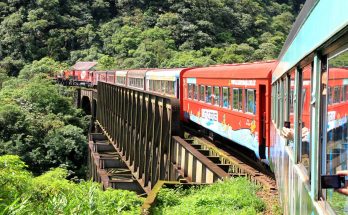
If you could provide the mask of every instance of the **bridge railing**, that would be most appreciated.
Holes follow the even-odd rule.
[[[97,105],[98,109],[97,113],[96,122],[102,129],[121,156],[127,165],[133,172],[140,184],[146,189],[146,187],[150,190],[155,185],[158,180],[164,180],[170,178],[169,164],[171,152],[172,136],[178,134],[180,130],[180,112],[178,99],[161,96],[147,92],[122,86],[99,82],[98,85],[98,98]]]
[[[190,144],[179,136],[174,136],[172,144],[172,152],[171,161],[172,169],[173,173],[171,174],[172,178],[170,180],[176,181],[177,180],[184,179],[188,182],[203,183],[212,183],[217,181],[217,180],[230,177],[228,173],[219,167],[206,156],[197,150]]]

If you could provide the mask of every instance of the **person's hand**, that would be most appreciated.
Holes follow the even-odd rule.
[[[309,129],[307,127],[303,127],[305,128],[302,128],[302,139],[304,139],[309,133]]]
[[[294,138],[294,130],[292,129],[288,129],[290,128],[283,127],[281,132],[282,136],[288,140],[293,140]]]
[[[337,193],[338,192],[348,196],[348,184],[346,181],[345,183],[345,187],[337,189]],[[340,171],[337,171],[337,175],[344,176],[348,176],[348,170],[344,170]]]

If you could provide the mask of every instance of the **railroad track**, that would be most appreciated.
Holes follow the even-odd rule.
[[[214,143],[208,138],[197,135],[197,131],[185,129],[185,141],[191,144],[198,151],[220,167],[232,177],[238,177],[242,176],[248,178],[252,182],[258,185],[260,185],[265,189],[273,192],[277,192],[276,183],[272,174],[262,163],[257,161],[250,156],[246,155],[233,147],[231,147],[218,141],[214,141]]]

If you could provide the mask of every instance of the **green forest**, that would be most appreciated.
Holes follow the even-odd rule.
[[[226,63],[233,63],[271,59],[276,58],[284,42],[294,20],[302,5],[305,0],[182,0],[178,1],[168,0],[36,0],[29,1],[22,0],[0,0],[0,58],[1,78],[7,75],[16,76],[25,65],[45,57],[72,65],[79,60],[97,60],[100,64],[101,69],[120,68],[146,68],[197,66]]]
[[[115,191],[101,192],[98,185],[84,180],[86,176],[87,148],[87,133],[90,117],[74,106],[74,89],[56,85],[50,77],[80,61],[98,61],[98,69],[149,68],[204,66],[215,64],[235,63],[275,59],[279,53],[295,19],[305,0],[104,0],[0,0],[0,214],[35,214],[46,208],[61,214],[79,213],[94,214],[104,214],[105,209],[102,205],[107,201],[112,202],[105,207],[114,208],[119,213],[138,213],[142,200],[132,194]],[[131,199],[128,206],[123,206],[125,197]],[[88,201],[87,196],[93,196]]]

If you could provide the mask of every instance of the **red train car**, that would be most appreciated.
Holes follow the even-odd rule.
[[[77,62],[72,68],[72,69],[69,73],[69,79],[72,83],[72,85],[79,85],[90,86],[92,82],[93,76],[93,72],[94,68],[97,64],[97,62]]]
[[[331,130],[337,127],[339,127],[347,122],[346,117],[348,114],[348,109],[344,107],[348,105],[348,68],[330,68],[329,75],[325,74],[323,82],[328,83],[326,87],[327,102],[328,108],[327,107],[328,117],[328,130]],[[311,93],[310,95],[311,87],[311,66],[306,66],[303,71],[303,78],[301,94],[302,102],[301,112],[302,126],[310,129],[310,113]],[[293,107],[291,107],[290,117],[291,125],[293,127]],[[293,96],[294,87],[291,87],[291,96]]]
[[[116,72],[117,71],[107,71],[106,74],[106,82],[109,83],[115,84]]]
[[[95,87],[97,85],[99,81],[106,82],[107,78],[107,72],[105,71],[94,71],[93,73],[93,77],[92,82]]]
[[[341,139],[346,141],[348,135],[347,134],[348,103],[348,68],[330,68],[328,74],[327,100],[328,105],[327,109],[328,125],[327,123],[328,139],[331,141],[335,141]]]
[[[191,69],[182,74],[183,92],[183,110],[185,119],[195,123],[221,136],[231,140],[252,150],[258,158],[264,159],[268,157],[269,137],[270,113],[271,104],[270,103],[271,87],[270,89],[272,71],[276,63],[275,61],[264,62],[230,65],[222,65],[210,67]]]

